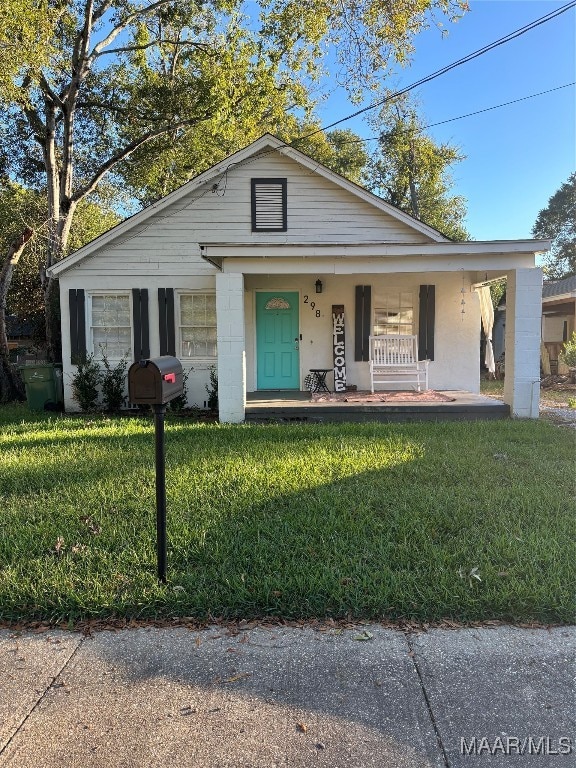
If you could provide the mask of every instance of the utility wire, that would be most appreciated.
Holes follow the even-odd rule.
[[[371,110],[408,92],[419,86],[428,82],[469,61],[474,59],[495,48],[518,37],[534,28],[555,18],[576,6],[576,0],[571,0],[567,4],[484,47],[474,52],[404,88],[370,105],[326,126],[321,127],[284,145],[288,147],[294,147],[299,142]],[[237,163],[230,163],[222,174],[220,178],[226,178],[229,169],[233,167],[248,164],[257,158],[251,157]],[[123,243],[133,238],[152,225],[152,220],[135,233],[119,241]],[[189,208],[200,198],[206,196],[208,189],[198,198],[194,198],[182,207],[178,212]],[[166,214],[160,218],[160,222],[171,215]],[[263,155],[269,154],[277,150],[270,150]],[[451,118],[455,120],[461,118]],[[360,140],[367,141],[372,139]],[[487,108],[492,109],[497,107]]]
[[[470,54],[440,69],[408,86],[393,93],[357,111],[326,126],[321,127],[291,142],[289,146],[294,146],[300,141],[304,140],[320,132],[327,130],[376,108],[454,69],[518,37],[576,7],[576,0],[572,0],[569,3],[549,13]]]
[[[444,120],[434,123],[422,126],[419,130],[423,131],[429,128],[434,127],[497,109],[553,92],[558,90],[576,85],[576,81],[533,94],[500,104],[492,106],[462,115]],[[361,143],[370,141],[379,140],[381,136],[374,136],[364,138],[350,139],[342,142],[342,144]]]

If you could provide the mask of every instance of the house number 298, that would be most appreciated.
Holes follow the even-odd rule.
[[[321,317],[321,313],[319,309],[315,309],[317,304],[313,301],[309,301],[309,297],[308,295],[304,295],[303,299],[303,303],[307,304],[310,306],[311,310],[315,312],[315,316],[319,318]]]

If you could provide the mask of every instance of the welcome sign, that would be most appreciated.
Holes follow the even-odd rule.
[[[333,353],[334,375],[334,392],[346,392],[346,375],[345,352],[345,332],[344,309],[344,305],[332,305],[333,332]]]

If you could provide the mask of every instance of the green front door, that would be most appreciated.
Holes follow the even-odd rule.
[[[295,292],[256,292],[257,390],[278,389],[299,389],[299,323],[298,314],[299,294]]]

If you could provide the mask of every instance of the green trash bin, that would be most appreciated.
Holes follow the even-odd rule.
[[[63,403],[63,390],[62,367],[45,362],[21,366],[19,368],[25,387],[28,406],[32,410],[42,411],[49,407],[56,409]]]

